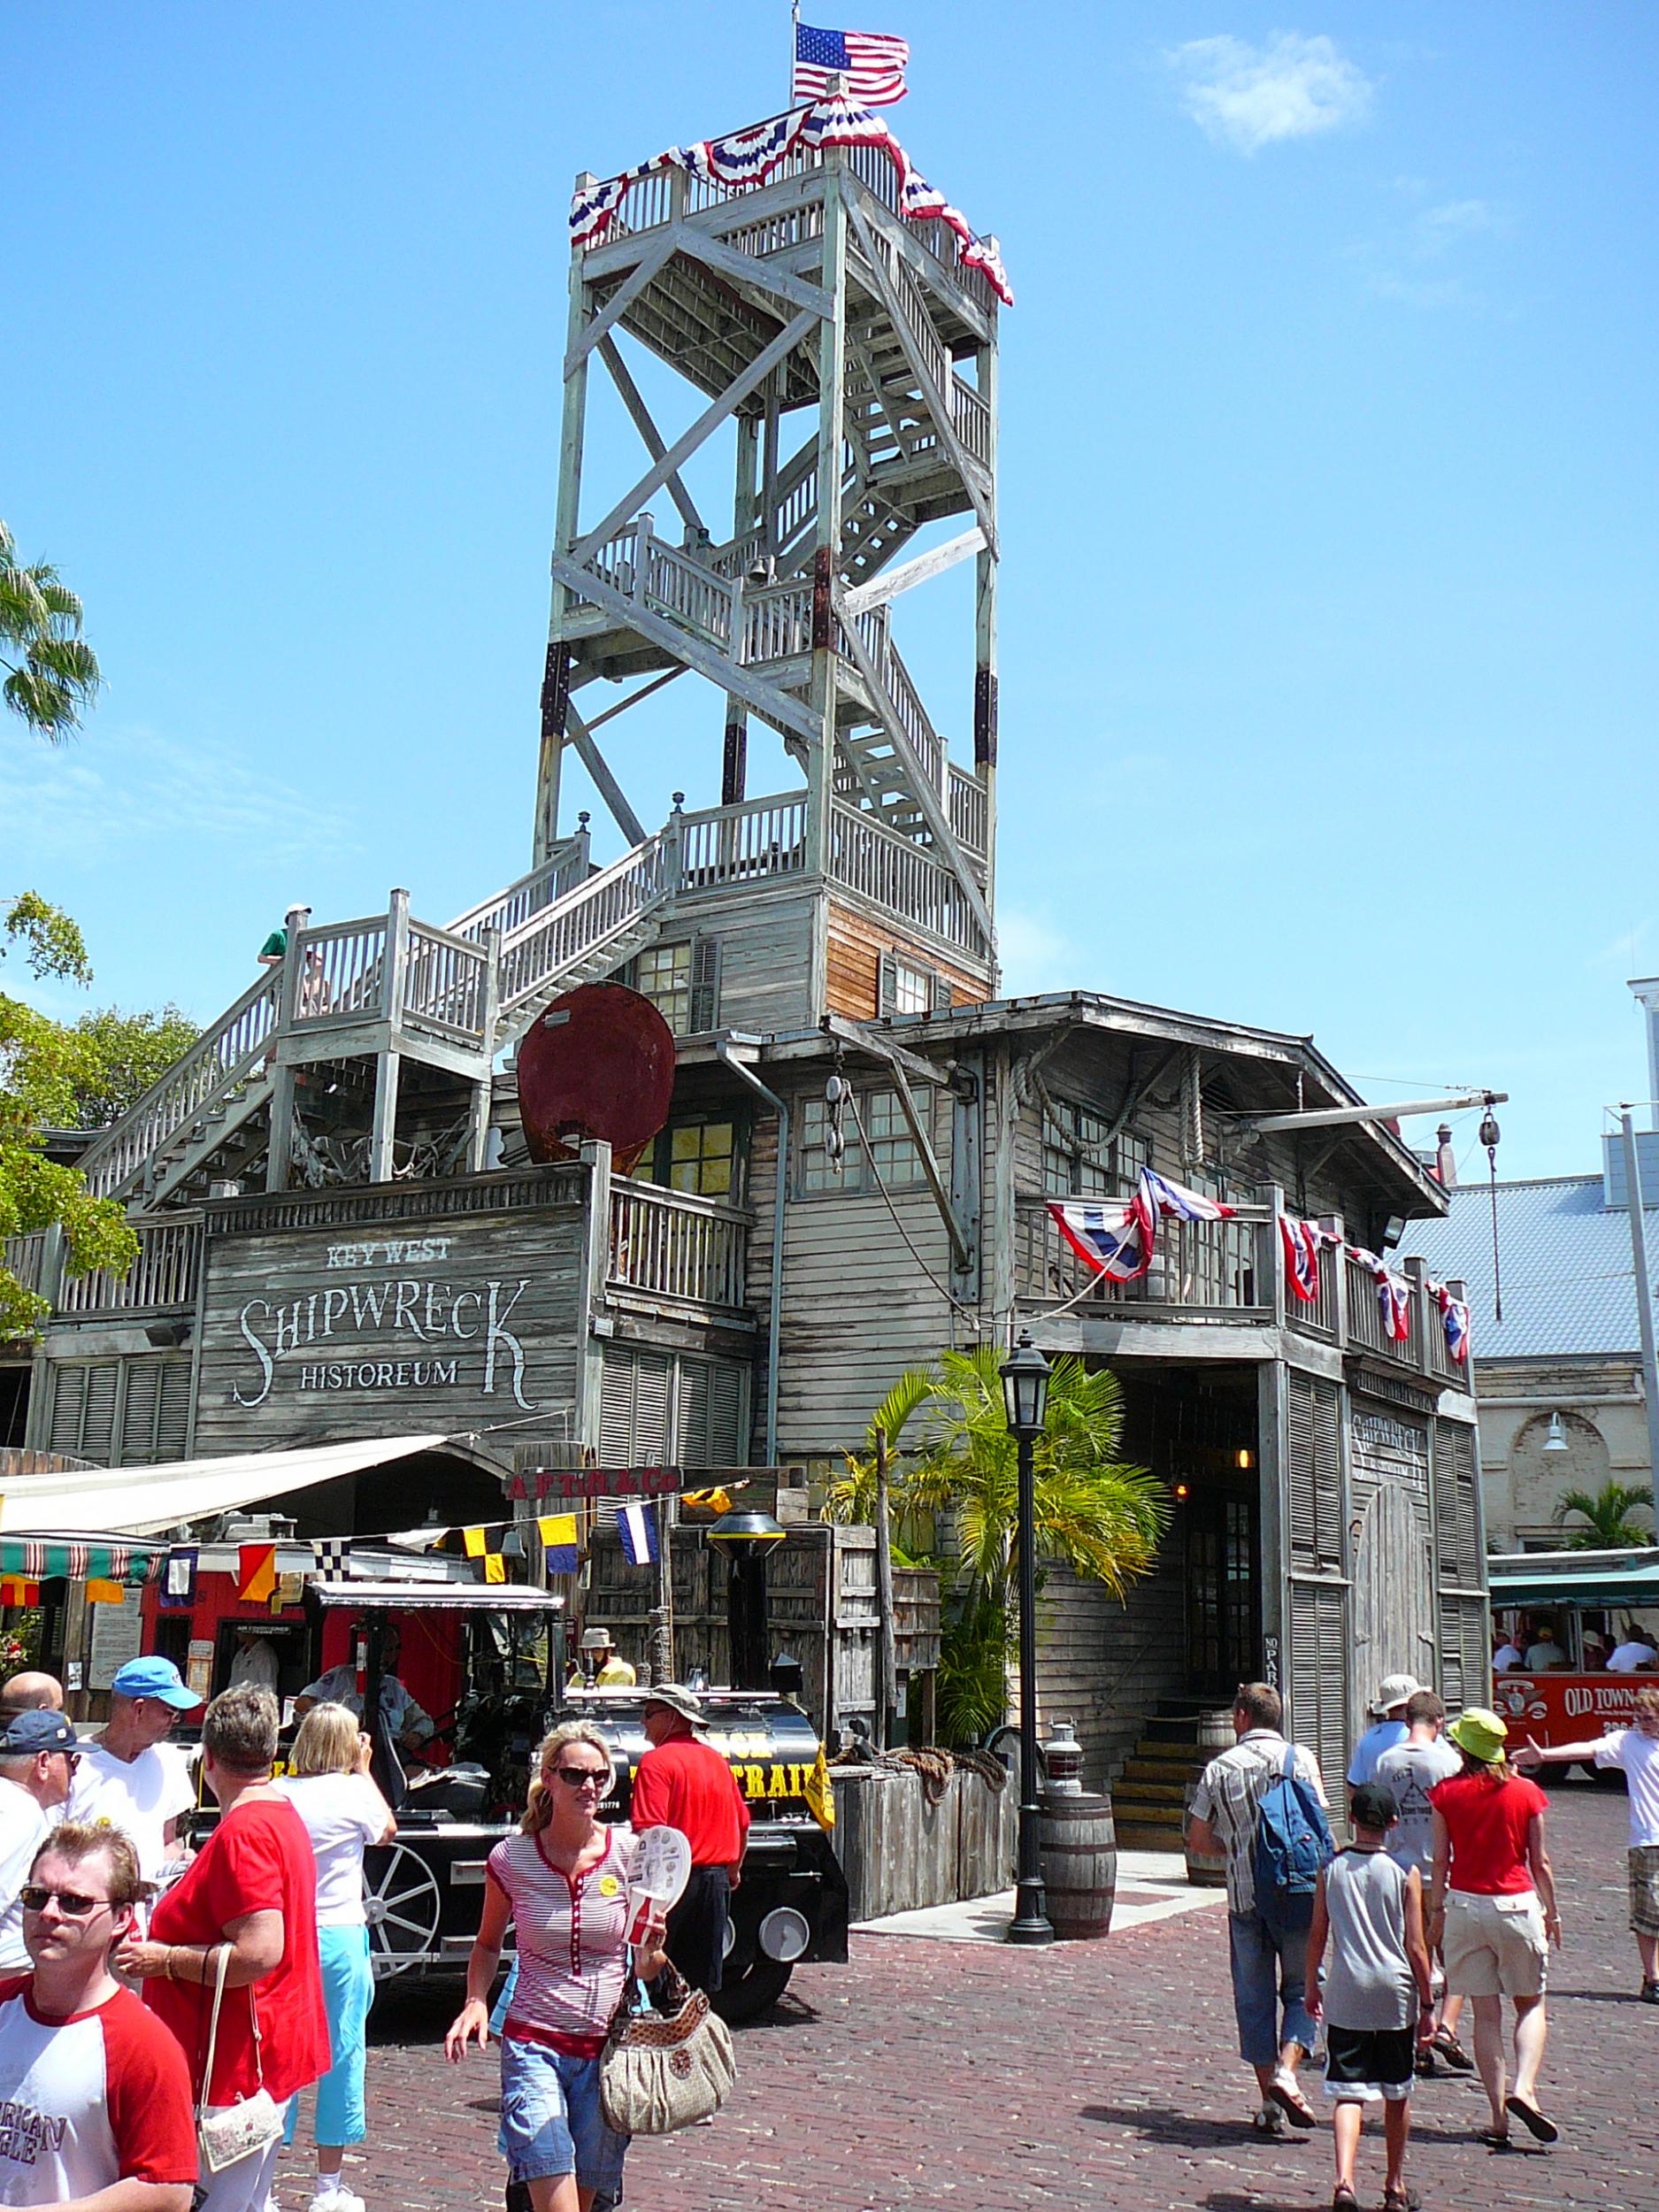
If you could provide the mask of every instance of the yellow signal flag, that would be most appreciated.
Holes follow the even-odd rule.
[[[470,1558],[478,1558],[485,1555],[488,1548],[488,1531],[484,1525],[464,1528],[463,1534],[465,1555]]]
[[[715,1487],[685,1493],[681,1500],[682,1505],[695,1511],[704,1511],[716,1515],[724,1515],[733,1510],[733,1501],[730,1494],[724,1487]]]
[[[835,1810],[833,1788],[824,1747],[820,1743],[815,1764],[803,1777],[803,1790],[809,1809],[825,1832],[832,1832],[835,1824]]]
[[[503,1556],[498,1552],[484,1555],[484,1580],[490,1584],[504,1584],[506,1580],[505,1563]]]
[[[89,1578],[86,1585],[87,1600],[89,1604],[120,1604],[124,1602],[126,1586],[121,1583],[105,1578]]]

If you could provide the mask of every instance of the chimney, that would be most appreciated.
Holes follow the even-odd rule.
[[[1659,1132],[1659,977],[1630,979],[1628,986],[1644,1010],[1647,1049],[1647,1098],[1649,1126]],[[1644,1185],[1644,1199],[1648,1194]]]
[[[1452,1139],[1452,1129],[1448,1123],[1442,1122],[1438,1127],[1434,1171],[1442,1187],[1448,1190],[1455,1187],[1457,1181],[1455,1158]]]

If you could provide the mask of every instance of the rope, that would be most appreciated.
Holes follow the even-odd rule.
[[[827,1762],[828,1765],[866,1768],[879,1772],[915,1771],[919,1777],[925,1799],[930,1807],[937,1808],[946,1794],[954,1772],[976,1773],[995,1791],[1000,1792],[1008,1784],[1008,1770],[995,1755],[976,1749],[955,1752],[935,1746],[907,1747],[884,1753],[862,1743],[837,1754]]]
[[[978,1334],[985,1326],[978,1310],[961,1301],[935,1276],[908,1232],[882,1178],[858,1110],[856,1096],[849,1085],[845,1098],[877,1188],[899,1233],[927,1281],[952,1310],[964,1317]]]

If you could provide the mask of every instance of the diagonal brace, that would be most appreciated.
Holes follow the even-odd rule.
[[[649,833],[634,811],[586,723],[572,703],[566,703],[566,726],[569,739],[631,848],[646,843]]]
[[[564,363],[564,379],[567,384],[592,349],[596,347],[672,257],[673,250],[672,241],[665,239],[656,242],[569,348]]]
[[[765,379],[810,332],[819,319],[815,310],[803,310],[710,405],[610,512],[572,549],[569,558],[579,569],[617,528],[637,514],[644,503]]]
[[[612,337],[605,335],[599,341],[598,350],[652,459],[659,462],[667,449],[654,420]],[[704,529],[703,521],[677,470],[666,479],[666,487],[684,522],[694,530]]]

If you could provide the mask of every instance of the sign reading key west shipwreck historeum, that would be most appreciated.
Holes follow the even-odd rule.
[[[404,1410],[412,1420],[489,1424],[539,1412],[554,1417],[571,1402],[581,1217],[577,1207],[555,1207],[503,1218],[445,1223],[441,1231],[412,1234],[318,1228],[210,1240],[206,1260],[196,1434],[198,1449],[383,1432]]]

